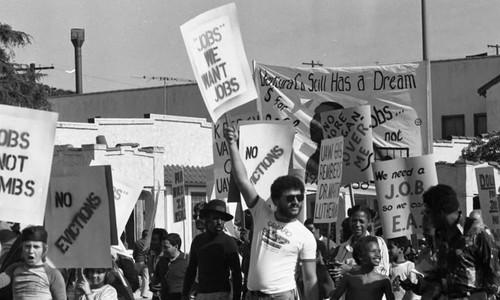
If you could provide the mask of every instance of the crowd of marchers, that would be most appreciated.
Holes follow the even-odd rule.
[[[9,229],[0,230],[0,299],[109,300],[133,300],[135,294],[145,299],[166,300],[227,300],[370,299],[474,299],[500,299],[500,274],[499,249],[494,237],[483,221],[480,210],[473,210],[469,216],[462,215],[457,194],[452,187],[440,184],[431,187],[423,193],[423,238],[413,246],[405,236],[385,240],[379,230],[374,230],[373,222],[376,212],[365,206],[356,205],[349,210],[348,216],[341,225],[340,241],[338,245],[320,231],[318,226],[309,218],[303,224],[299,219],[305,200],[305,188],[301,179],[291,175],[279,176],[271,185],[271,205],[259,195],[249,178],[238,150],[238,133],[228,126],[224,131],[231,158],[232,174],[247,206],[238,238],[228,233],[224,224],[234,218],[227,210],[225,201],[216,199],[196,205],[193,216],[199,233],[192,241],[189,253],[182,252],[182,240],[179,234],[156,228],[152,231],[149,247],[146,242],[149,233],[146,229],[133,246],[133,255],[111,250],[113,268],[59,269],[53,268],[46,262],[48,233],[43,226],[29,226],[20,231],[16,223]]]

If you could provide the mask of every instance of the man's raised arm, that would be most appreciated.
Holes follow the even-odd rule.
[[[229,126],[224,129],[224,136],[227,142],[231,159],[231,168],[233,176],[240,191],[246,203],[249,208],[253,207],[257,203],[258,197],[257,191],[249,179],[244,165],[239,153],[237,142],[238,140],[238,134],[235,128]]]

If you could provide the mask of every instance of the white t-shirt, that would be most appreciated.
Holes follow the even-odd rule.
[[[298,220],[288,223],[277,221],[274,215],[274,212],[263,199],[259,198],[255,206],[249,210],[253,213],[254,230],[252,240],[250,264],[249,268],[248,289],[252,291],[259,291],[269,294],[273,294],[290,290],[296,288],[295,277],[295,270],[299,260],[316,260],[316,242],[312,233]]]
[[[390,274],[391,281],[393,282],[393,289],[396,300],[415,300],[420,299],[420,295],[416,295],[410,290],[405,291],[399,284],[400,283],[395,284],[395,280],[398,275],[401,281],[406,280],[410,275],[411,271],[415,269],[415,265],[412,261],[407,261],[402,263],[391,263]]]

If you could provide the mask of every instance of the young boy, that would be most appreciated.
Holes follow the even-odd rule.
[[[360,239],[354,246],[353,257],[357,264],[352,270],[344,274],[336,288],[331,295],[331,299],[338,300],[345,292],[345,300],[352,300],[361,299],[368,300],[381,300],[384,294],[387,300],[394,300],[391,282],[388,276],[382,275],[374,271],[374,268],[380,264],[381,256],[377,238],[373,236],[368,236]]]
[[[59,271],[45,264],[45,260],[48,248],[47,243],[47,231],[41,226],[26,227],[22,232],[22,252],[23,262],[15,263],[9,266],[4,272],[0,274],[0,288],[4,287],[12,283],[13,299],[66,300],[66,291],[64,279]]]
[[[390,239],[388,241],[388,246],[391,264],[390,273],[390,277],[392,281],[394,295],[396,300],[416,300],[420,299],[420,296],[416,295],[410,290],[405,290],[400,284],[400,282],[405,280],[410,277],[411,271],[415,269],[415,265],[413,262],[406,260],[405,254],[410,246],[410,242],[406,236]]]

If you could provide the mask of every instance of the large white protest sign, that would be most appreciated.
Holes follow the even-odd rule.
[[[363,105],[371,105],[371,122],[373,133],[375,160],[388,156],[392,158],[419,156],[428,152],[426,148],[427,134],[426,75],[424,63],[409,63],[405,64],[382,65],[361,67],[329,68],[294,68],[256,64],[255,79],[259,92],[259,104],[263,120],[288,119],[293,123],[297,131],[296,141],[301,141],[301,145],[294,145],[294,168],[306,168],[306,184],[316,184],[317,160],[310,157],[319,151],[318,145],[323,136],[320,118],[321,112]]]
[[[229,190],[231,170],[231,164],[228,146],[224,137],[223,130],[228,126],[228,120],[225,118],[221,118],[214,124],[213,131],[213,144],[214,166],[214,174],[215,198],[220,199],[227,199]],[[258,113],[248,113],[229,117],[232,126],[236,126],[240,121],[247,120],[258,120],[259,118]]]
[[[366,181],[372,180],[373,176],[371,168],[371,164],[373,160],[373,139],[371,125],[370,105],[364,105],[338,110],[327,111],[321,113],[321,126],[323,130],[323,136],[325,139],[339,136],[344,137],[344,144],[343,161],[344,165],[342,179],[343,185],[355,182]]]
[[[54,140],[58,114],[50,112],[16,107],[4,105],[0,105],[0,220],[39,225],[43,225],[43,222],[53,155]]]
[[[141,183],[117,175],[113,175],[113,186],[115,206],[116,216],[116,224],[118,235],[120,235],[125,229],[127,223],[141,193],[143,187]]]
[[[118,237],[123,232],[131,214],[143,189],[143,185],[139,181],[128,178],[118,173],[112,167],[113,188],[116,216],[116,225]],[[92,160],[90,166],[104,165],[105,164]]]
[[[401,236],[408,236],[422,233],[422,221],[424,206],[422,195],[429,187],[438,184],[437,175],[434,159],[432,155],[426,155],[417,157],[405,158],[383,161],[377,161],[373,163],[373,168],[375,184],[377,193],[379,214],[382,222],[383,233],[385,238],[393,238]]]
[[[325,139],[321,142],[318,172],[318,186],[316,196],[314,215],[314,223],[327,223],[336,222],[338,217],[339,203],[339,194],[341,182],[343,174],[343,159],[344,139],[341,135],[340,137]]]
[[[214,123],[226,112],[232,109],[257,98],[256,90],[252,80],[251,71],[246,56],[241,36],[236,10],[236,5],[232,3],[206,12],[194,18],[181,26],[181,30],[190,61],[203,98]]]
[[[479,168],[475,168],[477,184],[481,210],[484,224],[489,227],[494,236],[497,241],[500,241],[500,216],[499,205],[497,199],[496,186],[495,182],[494,167],[481,167]]]
[[[280,121],[241,121],[240,126],[239,151],[251,182],[255,187],[259,195],[264,199],[270,198],[270,186],[277,177],[288,174],[294,134],[293,130],[288,122]]]
[[[172,175],[173,176],[172,181],[172,190],[173,204],[174,222],[178,222],[182,221],[186,219],[186,214],[185,193],[185,189],[184,172],[183,167],[174,171]]]
[[[111,268],[110,247],[112,243],[112,235],[116,230],[115,212],[111,171],[110,166],[93,166],[91,167],[66,167],[54,170],[51,177],[50,188],[45,219],[45,226],[49,232],[48,243],[48,256],[53,264],[59,268],[72,268],[76,267],[89,268]]]

